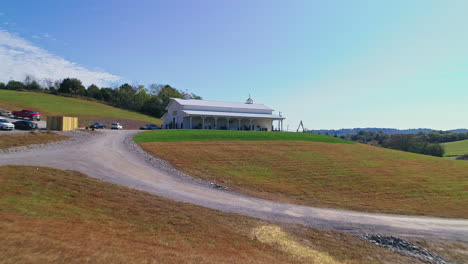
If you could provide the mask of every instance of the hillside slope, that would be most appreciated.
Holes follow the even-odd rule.
[[[82,126],[94,121],[103,121],[107,123],[123,120],[123,124],[127,120],[138,121],[137,126],[143,123],[151,123],[160,124],[162,120],[138,113],[117,108],[98,102],[75,98],[54,95],[42,93],[28,92],[23,92],[4,90],[0,90],[0,108],[12,110],[18,110],[25,108],[40,111],[43,116],[52,115],[64,115],[80,117],[80,122]]]
[[[363,241],[352,235],[336,232],[325,232],[294,225],[277,224],[235,214],[225,213],[184,203],[176,202],[142,192],[96,180],[76,172],[39,167],[11,166],[0,166],[0,263],[208,263],[414,263],[422,263]]]
[[[145,150],[153,155],[168,161],[177,168],[193,176],[216,182],[248,195],[268,199],[314,206],[348,209],[360,211],[402,214],[468,218],[468,162],[456,161],[359,144],[327,143],[324,139],[333,140],[337,138],[324,136],[315,140],[323,142],[279,140],[251,140],[245,141],[238,135],[234,141],[208,141],[152,142],[150,141],[166,141],[165,131],[152,131],[139,134],[134,138]],[[181,129],[179,137],[193,139],[192,133],[199,133],[198,137],[202,137],[205,131],[190,131],[186,136]],[[271,135],[280,137],[281,133],[271,133]]]
[[[468,140],[460,140],[462,141],[457,141],[445,143],[442,143],[443,146],[445,150],[445,156],[452,157],[468,154]]]

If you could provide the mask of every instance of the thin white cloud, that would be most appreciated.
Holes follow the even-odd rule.
[[[30,75],[39,80],[44,79],[60,80],[69,77],[80,79],[86,86],[93,83],[99,86],[105,86],[123,79],[121,77],[102,71],[93,71],[63,58],[50,53],[43,49],[38,47],[26,40],[16,35],[10,33],[4,30],[0,29],[0,82],[6,82],[11,79],[23,81],[26,75]],[[53,37],[46,33],[39,37]]]
[[[32,35],[32,38],[37,39],[45,39],[54,40],[55,42],[56,38],[54,36],[48,33],[44,33],[42,34],[36,34]]]

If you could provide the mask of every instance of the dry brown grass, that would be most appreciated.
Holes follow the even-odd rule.
[[[358,144],[334,144],[315,142],[283,141],[235,141],[205,142],[163,142],[139,143],[145,150],[156,156],[169,161],[177,168],[193,176],[217,182],[228,186],[233,190],[257,197],[314,206],[338,208],[372,212],[468,218],[468,163],[461,161],[455,161]]]
[[[0,109],[3,109],[11,111],[15,111],[24,109],[28,109],[23,106],[18,104],[14,104],[9,102],[2,101],[4,102],[0,102]]]
[[[7,148],[23,146],[37,144],[43,144],[58,141],[65,140],[69,137],[59,135],[55,133],[51,132],[28,132],[26,133],[7,135],[0,135],[0,149],[5,149]]]
[[[333,232],[325,232],[294,225],[281,225],[235,214],[225,213],[188,204],[172,201],[142,192],[92,179],[80,173],[40,167],[10,166],[1,166],[0,174],[0,263],[319,263],[320,258],[314,258],[315,254],[338,263],[421,263],[415,260],[404,257],[390,251],[360,240],[349,234]],[[294,248],[307,253],[297,255],[287,249],[289,244],[294,244]],[[263,229],[262,235],[258,236],[258,229]],[[266,236],[268,241],[262,240]]]
[[[456,242],[448,240],[435,240],[413,239],[412,243],[413,242],[437,254],[445,259],[452,261],[452,263],[468,263],[468,244],[466,243]]]

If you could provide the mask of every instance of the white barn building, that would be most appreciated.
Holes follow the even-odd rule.
[[[262,104],[254,104],[250,97],[245,103],[235,102],[226,102],[190,99],[190,94],[185,94],[183,98],[171,98],[166,110],[168,111],[162,117],[164,129],[208,129],[231,130],[242,130],[263,131],[282,130],[282,125],[285,118],[280,115],[273,114],[274,110]],[[274,128],[274,121],[277,121]]]

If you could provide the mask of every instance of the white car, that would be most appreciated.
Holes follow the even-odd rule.
[[[123,128],[123,126],[119,123],[112,123],[111,128],[111,129],[115,129],[119,130]]]
[[[3,130],[13,130],[15,127],[15,125],[11,123],[11,122],[6,119],[0,119],[0,129]]]
[[[1,109],[0,110],[0,115],[10,117],[12,113],[10,112],[12,111]]]

